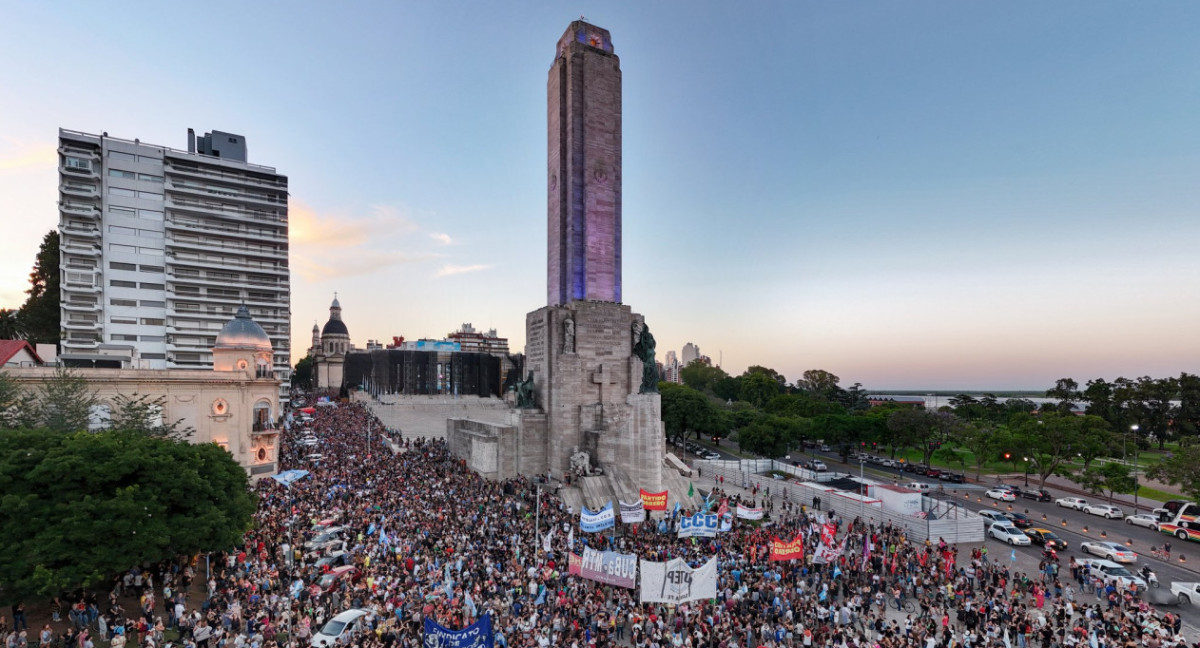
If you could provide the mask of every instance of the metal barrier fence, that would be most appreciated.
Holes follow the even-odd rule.
[[[783,472],[811,482],[804,473],[809,475],[818,474],[773,460],[701,460],[693,463],[700,472],[698,484],[701,488],[719,484],[719,478],[723,477],[727,486],[746,488],[757,486],[764,495],[779,496],[786,501],[829,512],[834,512],[846,519],[860,517],[880,525],[887,523],[904,529],[909,539],[920,542],[941,538],[951,543],[984,541],[984,519],[954,501],[927,496],[922,497],[922,516],[901,514],[869,504],[858,498],[839,496],[834,488],[816,487],[787,480],[777,480],[762,474],[773,470]],[[851,476],[845,473],[829,473],[830,479]]]

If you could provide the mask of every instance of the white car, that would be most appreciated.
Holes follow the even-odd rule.
[[[1142,578],[1131,573],[1124,567],[1110,560],[1096,559],[1083,560],[1082,563],[1090,568],[1090,575],[1099,577],[1105,584],[1112,583],[1119,588],[1128,589],[1131,583],[1140,591],[1146,589],[1146,583]]]
[[[1074,497],[1063,497],[1054,501],[1058,507],[1071,508],[1077,510],[1081,510],[1090,504],[1085,499]]]
[[[1011,521],[1002,512],[989,509],[982,509],[977,513],[986,520],[989,521],[984,524],[992,524],[997,522],[1005,524],[1011,524]]]
[[[1098,541],[1089,541],[1081,544],[1080,548],[1083,552],[1101,557],[1119,563],[1129,563],[1136,562],[1138,558],[1136,552],[1116,542]]]
[[[1127,524],[1145,527],[1159,532],[1159,521],[1153,514],[1139,513],[1124,518]]]
[[[330,620],[313,636],[310,644],[311,648],[325,648],[331,646],[350,645],[353,638],[365,632],[367,628],[366,618],[370,611],[360,609],[352,609],[337,615]]]
[[[985,496],[991,499],[1003,501],[1011,502],[1016,500],[1016,495],[1010,491],[1002,489],[991,489],[986,492]]]
[[[993,538],[1011,545],[1027,546],[1031,544],[1031,539],[1011,524],[1005,524],[997,522],[992,525],[987,534]]]
[[[1108,505],[1097,504],[1093,505],[1086,505],[1082,507],[1083,511],[1089,514],[1105,517],[1107,519],[1122,519],[1125,517],[1123,511],[1118,507]]]

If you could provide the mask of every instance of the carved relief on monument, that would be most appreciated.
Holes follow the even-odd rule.
[[[573,317],[568,317],[563,320],[563,338],[561,352],[565,354],[571,354],[575,353],[575,321]]]
[[[535,360],[544,357],[545,349],[545,341],[544,337],[545,325],[544,314],[539,314],[539,316],[530,320],[527,327],[526,357]]]

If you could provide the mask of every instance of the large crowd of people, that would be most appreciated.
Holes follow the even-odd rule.
[[[737,524],[714,538],[680,538],[654,524],[618,525],[601,533],[582,533],[578,516],[554,494],[554,485],[523,478],[502,482],[484,480],[451,455],[444,440],[366,433],[383,428],[368,409],[358,404],[318,407],[310,423],[293,425],[283,436],[282,467],[307,469],[311,474],[286,486],[269,479],[259,480],[256,524],[242,546],[207,562],[186,560],[133,571],[119,582],[105,611],[96,600],[83,600],[69,610],[74,627],[69,648],[91,648],[92,633],[126,646],[162,647],[164,630],[178,628],[186,648],[304,648],[330,619],[346,609],[367,609],[361,632],[344,634],[339,641],[357,648],[414,648],[422,645],[425,618],[457,631],[489,614],[497,647],[529,648],[594,646],[768,648],[1073,648],[1186,647],[1178,615],[1156,611],[1132,592],[1094,585],[1092,576],[1078,563],[1024,574],[978,548],[966,552],[942,542],[911,542],[900,529],[832,516],[797,505],[727,491],[713,479],[710,501],[774,507],[768,525]],[[615,550],[659,562],[680,557],[696,567],[716,556],[718,567],[717,597],[674,605],[640,602],[638,590],[605,585],[568,574],[568,554],[586,547]],[[771,537],[788,538],[805,537],[804,559],[770,562]],[[826,521],[836,524],[840,556],[821,565],[813,557]],[[340,541],[321,546],[305,544],[330,527],[343,529]],[[118,604],[123,589],[140,593],[139,610],[128,612]],[[22,628],[2,648],[28,648]],[[295,443],[303,433],[317,437],[315,447]],[[204,588],[190,587],[190,580],[207,576]],[[315,448],[323,458],[310,461]]]

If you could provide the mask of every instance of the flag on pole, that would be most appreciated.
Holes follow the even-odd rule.
[[[694,496],[694,486],[692,482],[689,482],[688,498],[689,497],[690,498]]]
[[[574,539],[574,526],[572,525],[569,532],[568,541],[568,552],[573,551]]]
[[[543,548],[546,553],[552,551],[552,540],[554,535],[556,531],[556,527],[552,527],[549,532],[545,536],[543,542]]]

